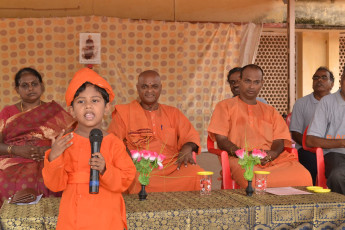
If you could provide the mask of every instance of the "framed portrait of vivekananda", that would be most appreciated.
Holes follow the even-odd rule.
[[[80,33],[79,52],[79,62],[83,64],[101,64],[100,51],[101,50],[100,33]]]

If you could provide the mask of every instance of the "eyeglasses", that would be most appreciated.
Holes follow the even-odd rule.
[[[325,75],[321,76],[320,76],[315,75],[311,78],[316,81],[320,79],[324,80],[322,81],[327,81],[329,79],[328,76]]]
[[[29,89],[31,85],[31,88],[35,88],[41,85],[40,84],[38,81],[33,81],[35,82],[27,83],[26,82],[19,85],[19,87],[25,90]]]

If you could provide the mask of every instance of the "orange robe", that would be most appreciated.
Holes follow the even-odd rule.
[[[249,150],[255,148],[257,149],[270,150],[274,140],[283,139],[285,147],[291,147],[291,137],[287,126],[281,115],[271,106],[257,101],[257,105],[249,105],[242,101],[239,97],[223,100],[217,104],[213,113],[208,129],[211,139],[215,141],[215,134],[227,136],[230,141],[240,148],[247,146]],[[268,187],[301,186],[305,186],[312,185],[312,180],[309,173],[298,161],[293,154],[284,150],[276,159],[263,166],[259,165],[254,166],[254,170],[263,170],[272,172],[268,178]],[[238,163],[238,158],[230,157],[229,159],[232,177],[242,188],[248,187],[243,175],[244,171]]]
[[[135,176],[135,167],[131,159],[127,153],[123,144],[119,139],[112,134],[105,136],[102,142],[100,151],[106,162],[106,170],[104,174],[99,177],[100,184],[98,194],[89,194],[89,185],[90,169],[89,160],[91,156],[91,147],[89,139],[73,133],[72,146],[65,150],[65,152],[53,161],[49,162],[48,158],[50,150],[46,152],[44,163],[43,174],[44,181],[46,186],[53,191],[63,191],[59,212],[57,225],[57,229],[69,230],[82,229],[119,229],[123,230],[126,226],[126,214],[125,205],[122,194],[132,182]]]
[[[186,191],[198,190],[200,185],[199,179],[197,175],[197,171],[205,171],[197,165],[192,165],[188,164],[188,167],[181,166],[180,170],[177,170],[176,162],[179,151],[183,145],[188,142],[192,142],[198,145],[200,150],[200,138],[198,133],[187,118],[177,109],[170,106],[159,104],[158,110],[154,111],[145,111],[137,101],[134,101],[129,104],[120,105],[116,105],[113,114],[113,118],[108,131],[113,133],[126,143],[125,144],[129,150],[141,150],[145,149],[166,155],[166,158],[163,162],[164,167],[161,171],[157,168],[153,170],[150,179],[149,185],[146,186],[146,191],[151,192]],[[140,184],[138,180],[138,172],[135,180],[129,189],[129,193],[138,193],[140,190]]]

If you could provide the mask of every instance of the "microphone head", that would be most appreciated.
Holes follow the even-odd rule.
[[[103,136],[103,134],[101,130],[96,128],[94,129],[92,129],[89,135],[89,138],[90,142],[102,142]]]

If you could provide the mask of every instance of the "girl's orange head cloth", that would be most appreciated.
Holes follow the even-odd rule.
[[[115,96],[112,89],[110,85],[107,81],[94,71],[88,68],[83,68],[76,72],[73,78],[70,82],[65,95],[66,105],[70,106],[76,92],[85,82],[89,82],[97,86],[106,90],[109,95],[109,103],[110,101],[111,103]]]

